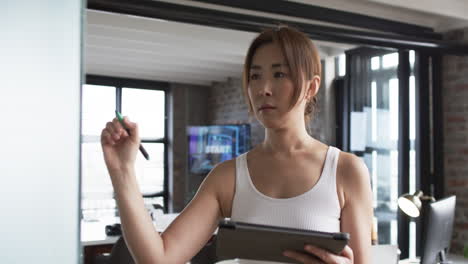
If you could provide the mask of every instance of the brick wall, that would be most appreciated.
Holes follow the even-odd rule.
[[[225,82],[220,82],[214,83],[210,90],[210,94],[208,102],[210,111],[209,109],[208,119],[210,124],[236,124],[247,123],[251,124],[251,145],[254,146],[262,142],[264,138],[264,130],[260,123],[253,117],[249,117],[247,104],[245,102],[242,91],[242,82],[240,78],[230,78]]]
[[[464,244],[468,244],[468,141],[468,56],[444,56],[443,61],[443,97],[444,119],[444,154],[445,194],[457,194],[457,203],[456,216],[454,228],[454,237],[452,245],[452,251],[461,254]],[[451,40],[468,43],[468,28],[464,29],[445,33],[445,38]]]

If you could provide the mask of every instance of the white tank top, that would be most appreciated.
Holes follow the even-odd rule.
[[[337,192],[336,179],[336,171],[340,150],[331,146],[328,149],[325,161],[321,175],[316,184],[311,189],[304,193],[294,197],[281,199],[267,196],[256,189],[251,179],[247,165],[247,152],[236,158],[236,184],[234,197],[232,207],[231,220],[235,221],[258,224],[269,225],[327,232],[340,232],[340,218],[341,210]],[[271,263],[273,262],[237,260],[235,263]]]

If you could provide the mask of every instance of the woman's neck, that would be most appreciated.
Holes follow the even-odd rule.
[[[303,126],[288,127],[284,128],[275,129],[265,128],[265,139],[262,144],[262,148],[266,151],[273,153],[292,154],[296,152],[301,151],[310,146],[310,143],[316,141],[308,134],[304,124]]]

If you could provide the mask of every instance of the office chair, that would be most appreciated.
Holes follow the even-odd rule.
[[[122,235],[115,243],[112,248],[110,253],[104,253],[94,256],[93,261],[92,259],[92,264],[133,264],[135,263],[127,247],[124,239]]]
[[[135,263],[128,249],[125,241],[123,236],[121,236],[116,242],[112,248],[107,264],[133,264]]]

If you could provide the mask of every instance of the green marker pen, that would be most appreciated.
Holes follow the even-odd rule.
[[[115,113],[118,120],[122,125],[129,135],[130,135],[130,131],[129,130],[125,125],[123,121],[123,116],[116,110],[115,109]],[[146,160],[149,160],[149,156],[147,152],[141,144],[140,143],[139,148],[140,152],[142,153]]]

